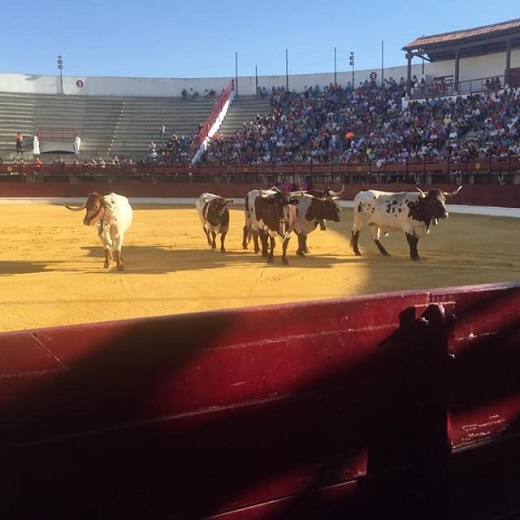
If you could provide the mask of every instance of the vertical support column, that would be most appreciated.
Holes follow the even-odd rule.
[[[454,84],[454,88],[455,90],[453,94],[458,95],[460,89],[459,88],[459,79],[460,73],[459,75],[460,67],[460,48],[457,47],[455,51],[455,63]]]
[[[506,57],[506,64],[504,76],[504,86],[509,86],[510,79],[511,59],[511,38],[507,38]]]
[[[413,57],[412,53],[408,52],[407,54],[406,52],[407,66],[407,72],[406,91],[407,97],[410,98],[411,92],[411,84],[412,80],[411,67],[411,62]]]

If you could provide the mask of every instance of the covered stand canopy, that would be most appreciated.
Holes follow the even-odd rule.
[[[460,60],[464,58],[486,55],[492,53],[505,52],[504,75],[505,84],[512,86],[520,86],[520,68],[511,69],[511,53],[512,49],[520,48],[520,18],[511,21],[435,35],[421,37],[404,46],[402,50],[406,52],[408,67],[407,95],[410,94],[412,84],[411,77],[411,62],[414,57],[422,58],[431,62],[453,60],[455,61],[454,78],[454,89],[457,94],[459,90],[459,70]]]

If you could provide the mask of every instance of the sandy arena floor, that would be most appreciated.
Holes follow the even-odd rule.
[[[134,221],[123,248],[126,271],[103,270],[103,251],[94,229],[82,225],[83,212],[73,213],[56,204],[44,203],[0,204],[0,331],[4,331],[228,308],[331,298],[399,290],[458,286],[491,282],[520,280],[520,251],[517,241],[520,220],[516,218],[452,214],[419,243],[420,263],[409,260],[406,240],[403,234],[396,232],[383,240],[392,257],[381,257],[365,229],[361,234],[360,247],[365,256],[357,257],[350,250],[349,243],[352,209],[344,208],[341,223],[330,223],[327,231],[316,230],[307,238],[311,253],[305,259],[295,256],[296,238],[291,238],[289,266],[281,266],[279,243],[274,264],[267,264],[262,257],[241,249],[241,231],[243,220],[241,205],[234,206],[231,212],[231,229],[226,241],[228,253],[212,252],[206,242],[194,206],[134,206]]]

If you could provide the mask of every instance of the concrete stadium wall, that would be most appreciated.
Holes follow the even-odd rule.
[[[215,90],[218,94],[227,86],[232,78],[145,78],[103,77],[91,77],[63,76],[63,93],[67,95],[106,96],[126,96],[181,97],[183,89],[196,91],[202,95],[205,90]],[[304,87],[317,85],[324,86],[334,83],[334,73],[329,73],[306,75],[252,76],[238,77],[236,82],[238,95],[255,95],[257,83],[259,87],[264,87],[269,90],[273,87],[285,87],[289,84],[289,90],[303,91]],[[24,74],[0,74],[0,92],[43,94],[61,94],[61,84],[59,76],[47,76]],[[383,72],[386,79],[392,77],[397,80],[401,77],[406,77],[406,66],[387,69]],[[346,85],[351,79],[351,72],[336,73],[336,80],[339,84]],[[355,71],[355,84],[369,79],[370,73],[375,71]],[[421,73],[417,65],[413,74]],[[377,70],[378,78],[382,76]]]
[[[67,95],[108,96],[132,96],[177,97],[181,95],[183,89],[196,91],[202,95],[206,89],[212,89],[219,93],[227,86],[231,78],[135,78],[115,77],[63,76],[62,82],[59,75],[0,74],[0,92],[54,94],[61,94],[63,85],[63,93]],[[235,77],[238,95],[255,95],[257,86],[269,89],[273,87],[289,87],[289,90],[302,91],[305,86],[326,85],[336,82],[344,86],[352,81],[352,70],[340,71],[342,72],[303,75],[241,76]],[[481,77],[503,76],[505,67],[505,51],[480,57],[460,60],[460,82]],[[402,66],[382,69],[355,70],[355,85],[370,79],[370,74],[376,72],[378,84],[383,79],[392,78],[396,80],[407,77],[407,68],[406,63]],[[449,60],[444,62],[432,63],[424,62],[424,74],[431,77],[454,74],[454,60]],[[423,64],[415,59],[412,63],[412,74],[421,77],[423,72]],[[520,49],[512,50],[511,68],[520,67]]]

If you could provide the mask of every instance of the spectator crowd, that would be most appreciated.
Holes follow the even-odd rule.
[[[200,163],[209,165],[232,164],[290,164],[371,163],[381,167],[385,164],[415,161],[442,161],[461,162],[467,160],[494,157],[500,160],[520,156],[520,88],[489,88],[477,93],[456,97],[435,97],[404,103],[406,88],[404,78],[397,82],[388,78],[382,87],[368,81],[354,89],[331,84],[323,89],[318,86],[305,88],[302,93],[291,92],[282,88],[272,89],[270,94],[271,114],[261,114],[230,136],[214,135]]]
[[[467,160],[491,158],[503,160],[513,157],[520,160],[520,88],[501,88],[498,79],[486,82],[482,91],[464,96],[432,96],[421,99],[406,100],[406,82],[402,77],[398,82],[389,77],[380,87],[373,81],[365,81],[357,87],[335,85],[307,87],[300,93],[281,88],[259,88],[259,96],[270,99],[270,113],[260,114],[229,136],[215,133],[198,163],[204,165],[260,165],[355,164],[370,163],[381,169],[384,165],[420,161],[433,161],[462,163]],[[161,124],[157,141],[150,141],[145,159],[137,160],[114,156],[106,164],[120,166],[141,164],[163,166],[190,164],[197,150],[200,127],[190,135],[167,134],[165,125]],[[20,133],[17,137],[17,149],[22,158],[13,158],[13,164],[23,161],[23,138]],[[105,161],[102,157],[85,161],[84,166],[105,167]],[[76,158],[74,166],[80,166]]]

